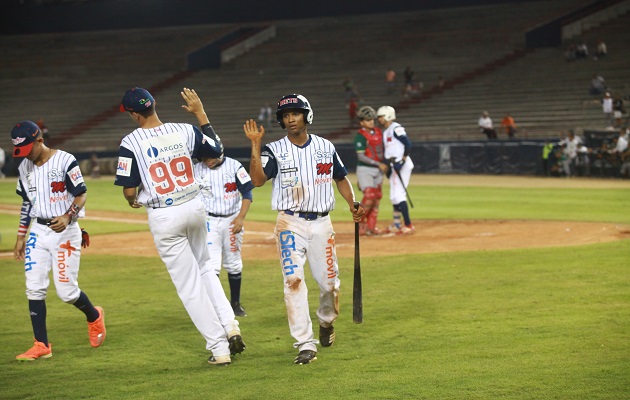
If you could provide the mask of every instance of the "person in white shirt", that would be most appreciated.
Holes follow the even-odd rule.
[[[487,138],[490,140],[497,139],[497,134],[495,129],[494,129],[492,120],[489,116],[489,114],[487,111],[483,111],[479,119],[478,124],[482,133],[486,134]]]

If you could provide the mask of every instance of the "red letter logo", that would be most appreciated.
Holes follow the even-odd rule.
[[[237,190],[237,186],[236,182],[229,182],[224,185],[224,186],[226,193],[228,193],[233,192]]]
[[[65,192],[66,190],[66,186],[64,181],[60,181],[58,182],[51,182],[51,184],[52,192],[55,193]]]
[[[318,175],[330,175],[331,173],[332,168],[333,164],[331,163],[318,163],[316,166]]]

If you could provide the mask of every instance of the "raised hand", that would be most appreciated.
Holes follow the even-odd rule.
[[[253,119],[249,119],[251,120],[246,121],[243,127],[246,135],[252,142],[256,142],[260,143],[265,133],[265,130],[263,126],[258,127],[256,123]]]

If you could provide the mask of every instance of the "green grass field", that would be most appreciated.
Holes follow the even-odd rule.
[[[282,292],[282,277],[275,260],[245,262],[242,301],[250,316],[240,319],[247,348],[228,368],[209,367],[203,339],[192,325],[159,258],[83,255],[80,286],[106,313],[108,336],[103,347],[91,349],[82,313],[58,300],[52,286],[48,303],[48,327],[54,358],[20,363],[13,358],[32,344],[32,333],[24,289],[23,267],[9,257],[0,257],[0,399],[160,399],[199,398],[248,399],[629,399],[630,383],[630,240],[571,247],[406,255],[383,258],[363,258],[364,324],[352,324],[352,259],[341,259],[341,314],[336,323],[337,341],[332,348],[320,348],[317,362],[302,367],[291,364],[296,353],[288,330]],[[527,219],[610,222],[630,225],[630,216],[626,211],[630,187],[579,189],[558,180],[554,188],[529,187],[526,183],[516,187],[427,185],[416,175],[410,191],[416,206],[412,211],[412,219]],[[110,180],[89,181],[88,209],[132,212]],[[255,191],[255,201],[248,219],[271,222],[268,185]],[[2,240],[0,250],[12,250],[18,215],[0,214]],[[146,224],[114,224],[87,220],[81,224],[95,234],[147,228]],[[0,182],[0,204],[19,204],[14,182]],[[309,275],[312,317],[318,295]],[[383,220],[392,217],[388,200],[381,206]],[[333,221],[347,220],[342,205],[333,215]]]

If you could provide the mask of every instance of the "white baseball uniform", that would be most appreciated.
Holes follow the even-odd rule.
[[[158,127],[147,129],[139,128],[123,138],[121,143],[115,185],[127,187],[139,187],[137,202],[147,208],[149,225],[158,251],[170,275],[178,294],[193,322],[207,342],[206,348],[216,356],[230,355],[226,333],[238,329],[238,324],[218,278],[210,268],[210,257],[206,243],[205,208],[200,196],[201,181],[194,175],[192,158],[198,157],[203,148],[210,146],[216,157],[223,151],[219,136],[209,137],[190,124],[167,123]]]
[[[298,146],[291,143],[287,137],[268,144],[262,149],[261,156],[262,165],[267,179],[272,179],[272,209],[278,211],[277,222],[274,230],[284,279],[284,294],[291,334],[295,339],[294,347],[300,350],[315,350],[318,340],[314,338],[308,303],[308,291],[305,282],[304,264],[308,260],[313,278],[317,281],[320,292],[319,296],[320,304],[317,313],[320,325],[330,327],[339,315],[339,272],[335,246],[335,235],[328,213],[335,208],[334,179],[344,178],[348,172],[339,158],[332,143],[321,137],[310,134],[306,145]]]
[[[384,158],[387,160],[394,158],[396,162],[400,162],[403,158],[405,151],[405,141],[409,142],[405,129],[398,123],[394,121],[383,131],[384,151]],[[392,171],[390,178],[390,199],[393,205],[407,201],[406,196],[405,189],[409,184],[414,164],[409,155],[399,171],[402,178],[402,183],[396,171]]]
[[[214,168],[210,168],[203,162],[197,163],[194,168],[195,174],[202,183],[201,191],[206,212],[207,240],[210,253],[210,265],[214,272],[219,275],[222,265],[228,274],[242,273],[243,264],[241,254],[244,229],[237,233],[233,233],[231,228],[232,222],[241,210],[242,198],[252,199],[251,192],[253,188],[250,176],[240,162],[226,156],[222,163]]]
[[[28,300],[42,300],[46,299],[49,282],[48,272],[52,269],[54,282],[58,296],[65,302],[73,304],[79,297],[81,293],[78,283],[82,235],[78,222],[71,222],[64,231],[57,233],[47,226],[50,220],[64,214],[72,204],[75,197],[85,193],[87,189],[78,164],[74,156],[62,150],[56,150],[47,162],[38,167],[30,159],[23,159],[18,168],[19,175],[16,191],[23,199],[25,207],[30,207],[28,214],[32,219],[31,228],[26,238],[25,261],[26,291]],[[77,216],[83,217],[86,211],[82,208]]]

